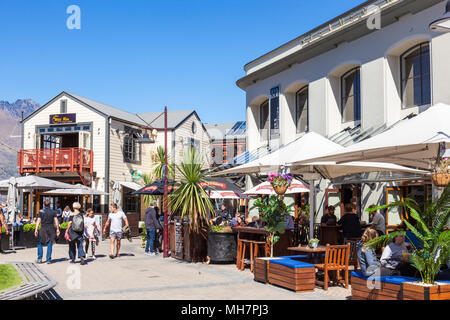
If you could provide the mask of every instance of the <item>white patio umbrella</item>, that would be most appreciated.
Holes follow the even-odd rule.
[[[108,195],[108,193],[91,188],[88,187],[81,184],[76,184],[73,189],[56,189],[44,192],[43,194],[50,195]]]
[[[112,201],[117,205],[120,210],[121,208],[121,200],[122,196],[121,191],[121,185],[119,181],[116,181],[113,186],[113,188]]]
[[[75,186],[70,184],[64,183],[54,180],[48,179],[41,177],[33,175],[28,175],[30,176],[25,176],[16,178],[17,188],[23,190],[28,190],[63,189],[71,189],[76,188]],[[9,187],[9,179],[0,181],[0,191],[7,191]]]
[[[445,104],[436,104],[413,118],[402,122],[390,129],[373,137],[340,150],[332,150],[329,152],[322,150],[322,155],[292,161],[291,165],[295,166],[307,163],[321,161],[333,161],[339,164],[354,161],[386,162],[405,166],[409,166],[429,170],[434,166],[432,159],[438,155],[440,145],[444,146],[442,147],[443,153],[450,143],[450,106]]]
[[[225,191],[209,190],[211,191],[207,191],[207,193],[210,199],[230,199],[234,200],[245,199],[248,197],[245,194],[234,191]]]
[[[17,207],[18,199],[18,195],[17,182],[14,176],[9,179],[9,183],[7,199],[8,202],[6,222],[9,223],[17,223],[20,221],[17,213],[18,209]]]
[[[244,194],[249,195],[276,195],[276,193],[270,182],[266,181],[245,192],[244,193]],[[287,190],[285,194],[305,193],[310,191],[308,187],[300,181],[294,178],[290,186]]]

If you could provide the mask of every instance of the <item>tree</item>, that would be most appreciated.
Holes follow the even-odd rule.
[[[162,146],[158,146],[156,152],[156,153],[153,158],[153,160],[155,163],[152,172],[155,180],[158,180],[163,178],[163,171],[165,160],[165,150]],[[169,178],[173,178],[174,176],[174,166],[171,162],[170,156],[168,154],[167,159],[167,169],[168,167],[167,173],[167,177]]]

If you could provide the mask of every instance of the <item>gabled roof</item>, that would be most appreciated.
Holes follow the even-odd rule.
[[[71,93],[67,92],[65,93],[81,101],[95,109],[108,116],[129,122],[145,126],[147,125],[138,115],[107,105],[87,98]]]
[[[176,110],[172,111],[167,111],[167,129],[175,129],[189,117],[193,114],[200,120],[195,110]],[[142,119],[149,124],[150,127],[159,129],[164,128],[164,115],[161,115],[160,111],[156,112],[140,113],[137,115]]]

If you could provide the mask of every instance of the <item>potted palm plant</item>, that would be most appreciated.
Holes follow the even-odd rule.
[[[170,204],[172,212],[181,214],[181,220],[186,221],[183,226],[184,236],[185,260],[193,262],[201,262],[206,261],[207,253],[207,232],[209,225],[208,212],[214,212],[214,207],[208,195],[199,183],[205,182],[204,162],[200,155],[191,147],[185,154],[183,162],[176,166],[181,176],[181,180],[180,187],[170,194]]]
[[[421,276],[421,281],[406,283],[403,284],[403,296],[419,299],[439,299],[443,297],[439,294],[442,290],[441,286],[450,286],[450,284],[444,284],[434,281],[442,265],[447,264],[447,258],[450,253],[450,232],[446,225],[450,215],[450,185],[448,185],[438,200],[433,202],[429,201],[420,206],[414,199],[407,198],[402,201],[368,209],[369,212],[381,209],[396,207],[402,207],[409,210],[411,218],[415,220],[416,224],[414,225],[405,219],[404,222],[406,226],[422,243],[422,248],[416,248],[409,258],[412,265],[417,269]],[[387,235],[376,238],[366,243],[366,246],[374,248],[387,245],[396,235],[401,234],[407,236],[406,231],[396,231]]]

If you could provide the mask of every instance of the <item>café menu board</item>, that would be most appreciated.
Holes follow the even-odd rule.
[[[76,114],[74,113],[70,113],[66,114],[56,114],[50,115],[50,124],[71,124],[76,123]]]
[[[181,221],[178,219],[176,219],[175,222],[175,258],[178,259],[183,259],[183,242],[182,225]]]

